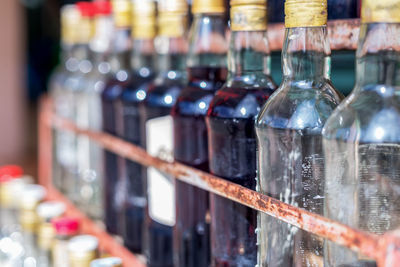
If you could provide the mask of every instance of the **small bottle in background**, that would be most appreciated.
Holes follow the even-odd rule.
[[[80,235],[71,239],[68,243],[68,257],[69,267],[89,267],[92,261],[97,258],[98,254],[98,240],[96,237],[89,235]]]
[[[90,267],[121,267],[122,265],[122,259],[121,259],[117,257],[106,257],[108,258],[103,258],[94,260],[90,263]]]
[[[36,211],[38,205],[44,198],[46,194],[46,190],[43,186],[31,184],[32,185],[25,185],[22,191],[23,197],[20,198],[20,206],[19,221],[21,225],[22,229],[22,240],[25,253],[24,256],[24,265],[29,264],[26,266],[33,266],[37,263],[38,249],[37,251],[36,241],[37,237],[38,217]]]
[[[68,217],[61,218],[52,220],[52,224],[55,230],[55,238],[53,243],[52,252],[52,258],[53,266],[62,267],[69,267],[68,262],[68,248],[67,250],[69,240],[78,234],[79,228],[79,222],[77,219]]]
[[[48,201],[42,203],[38,205],[37,212],[40,222],[38,229],[37,236],[37,243],[38,251],[37,266],[42,267],[46,267],[51,266],[51,250],[55,236],[55,230],[51,222],[52,219],[59,217],[64,213],[66,209],[65,205],[61,202],[53,201]]]

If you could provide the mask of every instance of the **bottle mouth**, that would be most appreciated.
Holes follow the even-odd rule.
[[[327,24],[327,0],[286,0],[285,5],[285,28],[308,27],[318,27],[323,26]]]

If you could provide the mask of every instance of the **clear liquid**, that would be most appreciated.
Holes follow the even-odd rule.
[[[341,141],[324,139],[324,144],[326,151],[330,151],[326,158],[327,167],[326,171],[325,208],[325,216],[362,230],[378,234],[382,234],[399,226],[400,218],[400,144],[360,144],[346,143]],[[336,266],[340,265],[351,266],[373,266],[374,262],[364,257],[332,243],[327,241],[326,250],[326,266]]]
[[[259,190],[263,193],[287,203],[321,215],[323,211],[323,196],[324,160],[322,156],[322,137],[317,132],[310,133],[306,130],[296,130],[267,127],[258,130],[257,134],[261,144],[259,160]],[[323,239],[260,212],[258,222],[259,266],[301,266],[314,267],[323,266]]]

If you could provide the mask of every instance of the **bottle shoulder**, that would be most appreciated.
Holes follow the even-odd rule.
[[[327,139],[335,139],[347,142],[376,143],[385,142],[400,142],[400,95],[396,92],[396,88],[379,85],[369,86],[360,90],[354,90],[338,107],[329,118],[323,130],[323,136]]]
[[[146,106],[172,107],[175,104],[179,94],[184,86],[185,81],[180,79],[171,79],[163,77],[158,77],[151,81],[148,85],[147,93],[144,102]]]
[[[325,123],[334,110],[339,104],[344,97],[334,88],[329,80],[324,79],[317,83],[313,82],[299,81],[295,82],[289,81],[283,81],[278,89],[267,102],[262,109],[257,119],[256,126],[258,128],[272,127],[275,128],[300,130],[303,129],[315,129],[311,131],[320,132]]]

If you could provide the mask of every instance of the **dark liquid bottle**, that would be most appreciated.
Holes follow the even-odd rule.
[[[173,127],[170,112],[186,82],[186,58],[187,44],[184,38],[184,29],[186,13],[186,3],[183,8],[175,13],[165,11],[163,6],[159,7],[160,11],[159,18],[159,42],[161,46],[157,46],[158,58],[157,62],[158,74],[154,81],[149,85],[145,100],[140,104],[140,114],[142,137],[142,145],[151,154],[171,161],[173,142],[172,133]],[[147,259],[147,266],[156,267],[173,267],[173,253],[172,230],[175,223],[174,192],[173,179],[151,167],[143,169],[143,177],[147,177],[147,209],[145,227],[145,252]],[[171,27],[164,27],[163,20],[168,19]]]
[[[174,126],[174,160],[208,172],[208,151],[207,130],[205,122],[205,115],[215,91],[225,83],[227,73],[226,64],[226,56],[227,44],[225,40],[224,1],[215,1],[213,7],[209,7],[207,2],[194,1],[192,10],[195,16],[190,33],[190,39],[188,59],[188,67],[189,83],[182,91],[172,111]],[[209,194],[205,191],[180,181],[175,180],[175,189],[176,224],[174,230],[174,260],[175,266],[195,267],[208,266],[210,262],[209,217]],[[217,13],[204,13],[213,11],[218,4],[220,9]]]
[[[130,77],[130,62],[129,64],[131,44],[130,27],[119,22],[116,26],[115,34],[113,44],[113,50],[110,61],[112,70],[112,74],[106,84],[105,88],[102,93],[103,131],[109,134],[117,135],[117,125],[116,121],[117,113],[117,103],[124,89],[128,86]],[[120,220],[123,201],[121,191],[124,187],[118,171],[118,156],[113,153],[106,150],[104,156],[104,204],[105,208],[104,215],[104,219],[107,231],[113,234],[121,234]],[[114,10],[115,22],[119,21],[118,16],[125,15],[124,10]]]
[[[232,32],[231,43],[228,55],[228,65],[230,76],[227,82],[216,94],[210,104],[206,118],[208,131],[210,168],[211,173],[235,183],[254,190],[256,185],[256,140],[254,126],[256,116],[263,105],[276,88],[269,75],[269,51],[265,36],[266,20],[265,12],[260,12],[257,18],[263,22],[263,28],[250,23],[239,26],[235,18],[245,16],[257,16],[257,14],[248,14],[245,5],[240,7],[233,5],[231,9],[231,15],[233,19],[231,27]],[[257,220],[257,211],[211,193],[210,197],[211,225],[211,245],[212,253],[211,266],[255,266],[257,262],[257,238],[256,234]],[[255,7],[260,10],[265,11],[265,4],[260,4]],[[256,47],[249,40],[261,40]]]
[[[120,100],[117,104],[118,116],[117,115],[118,134],[123,137],[126,141],[140,146],[142,142],[140,127],[139,105],[146,97],[147,91],[149,84],[154,78],[153,60],[154,48],[155,26],[155,4],[152,0],[143,2],[135,1],[132,6],[134,17],[132,32],[134,38],[131,62],[133,70],[129,84],[123,91]],[[143,230],[145,218],[146,200],[146,183],[142,174],[144,168],[140,164],[123,158],[119,158],[118,171],[125,182],[125,188],[124,193],[126,194],[123,198],[124,204],[122,208],[122,235],[125,246],[133,252],[142,254]]]

